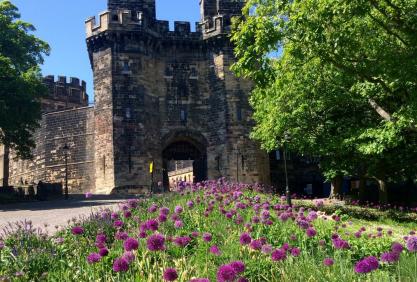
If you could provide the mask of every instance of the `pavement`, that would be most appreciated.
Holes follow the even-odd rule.
[[[57,200],[19,203],[0,205],[0,232],[11,223],[20,222],[26,220],[30,220],[35,228],[39,227],[49,232],[47,234],[52,234],[57,231],[56,226],[63,227],[67,225],[69,220],[83,216],[87,216],[93,212],[105,208],[117,208],[118,204],[127,200],[123,198],[111,196],[94,196],[88,200],[82,195],[71,195],[69,200],[59,199]]]

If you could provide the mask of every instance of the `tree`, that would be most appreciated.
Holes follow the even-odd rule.
[[[9,148],[14,149],[19,157],[26,159],[31,157],[31,149],[35,146],[32,136],[34,130],[39,126],[38,122],[41,116],[40,107],[40,99],[46,90],[42,84],[41,75],[39,65],[43,63],[43,56],[49,54],[49,48],[48,44],[35,37],[32,33],[35,29],[33,25],[20,20],[20,15],[17,8],[8,1],[1,1],[0,4],[0,144],[3,144]]]
[[[388,182],[416,179],[417,141],[417,30],[417,0],[295,0],[248,0],[244,9],[244,18],[236,21],[232,38],[238,60],[232,69],[239,75],[251,78],[256,85],[250,99],[255,111],[254,118],[257,123],[251,136],[260,141],[265,149],[272,150],[284,141],[284,133],[292,135],[291,149],[300,154],[320,155],[322,169],[329,179],[346,175],[355,175],[376,178],[380,186],[380,201],[387,201],[386,186]]]

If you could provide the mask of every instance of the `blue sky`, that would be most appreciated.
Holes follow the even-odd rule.
[[[42,67],[42,71],[43,75],[53,74],[54,75],[63,75],[77,77],[87,82],[88,92],[91,101],[93,101],[93,91],[92,74],[85,43],[85,35],[84,20],[91,16],[97,15],[106,9],[107,0],[73,0],[69,1],[61,0],[11,0],[11,2],[19,8],[23,20],[31,23],[37,28],[36,35],[50,44],[52,50],[50,56],[46,58],[45,63]],[[157,8],[157,18],[170,21],[181,20],[195,22],[199,21],[199,0],[156,0]]]

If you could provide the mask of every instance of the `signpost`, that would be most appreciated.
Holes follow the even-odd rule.
[[[152,196],[153,190],[154,174],[153,175],[154,169],[154,163],[153,160],[150,164],[149,168],[149,172],[151,176],[150,194],[150,196]]]

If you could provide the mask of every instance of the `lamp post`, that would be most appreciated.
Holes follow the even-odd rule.
[[[63,148],[64,152],[65,162],[65,186],[64,191],[65,195],[65,199],[68,200],[68,156],[69,148],[67,144],[65,144]]]
[[[289,186],[288,176],[287,167],[287,144],[286,144],[290,139],[288,134],[286,132],[284,138],[284,144],[283,142],[284,148],[284,169],[285,173],[286,189],[286,194],[287,204],[290,206],[292,206],[291,198],[291,194]]]
[[[236,181],[238,184],[239,180],[239,161],[240,151],[237,147],[236,152]]]

